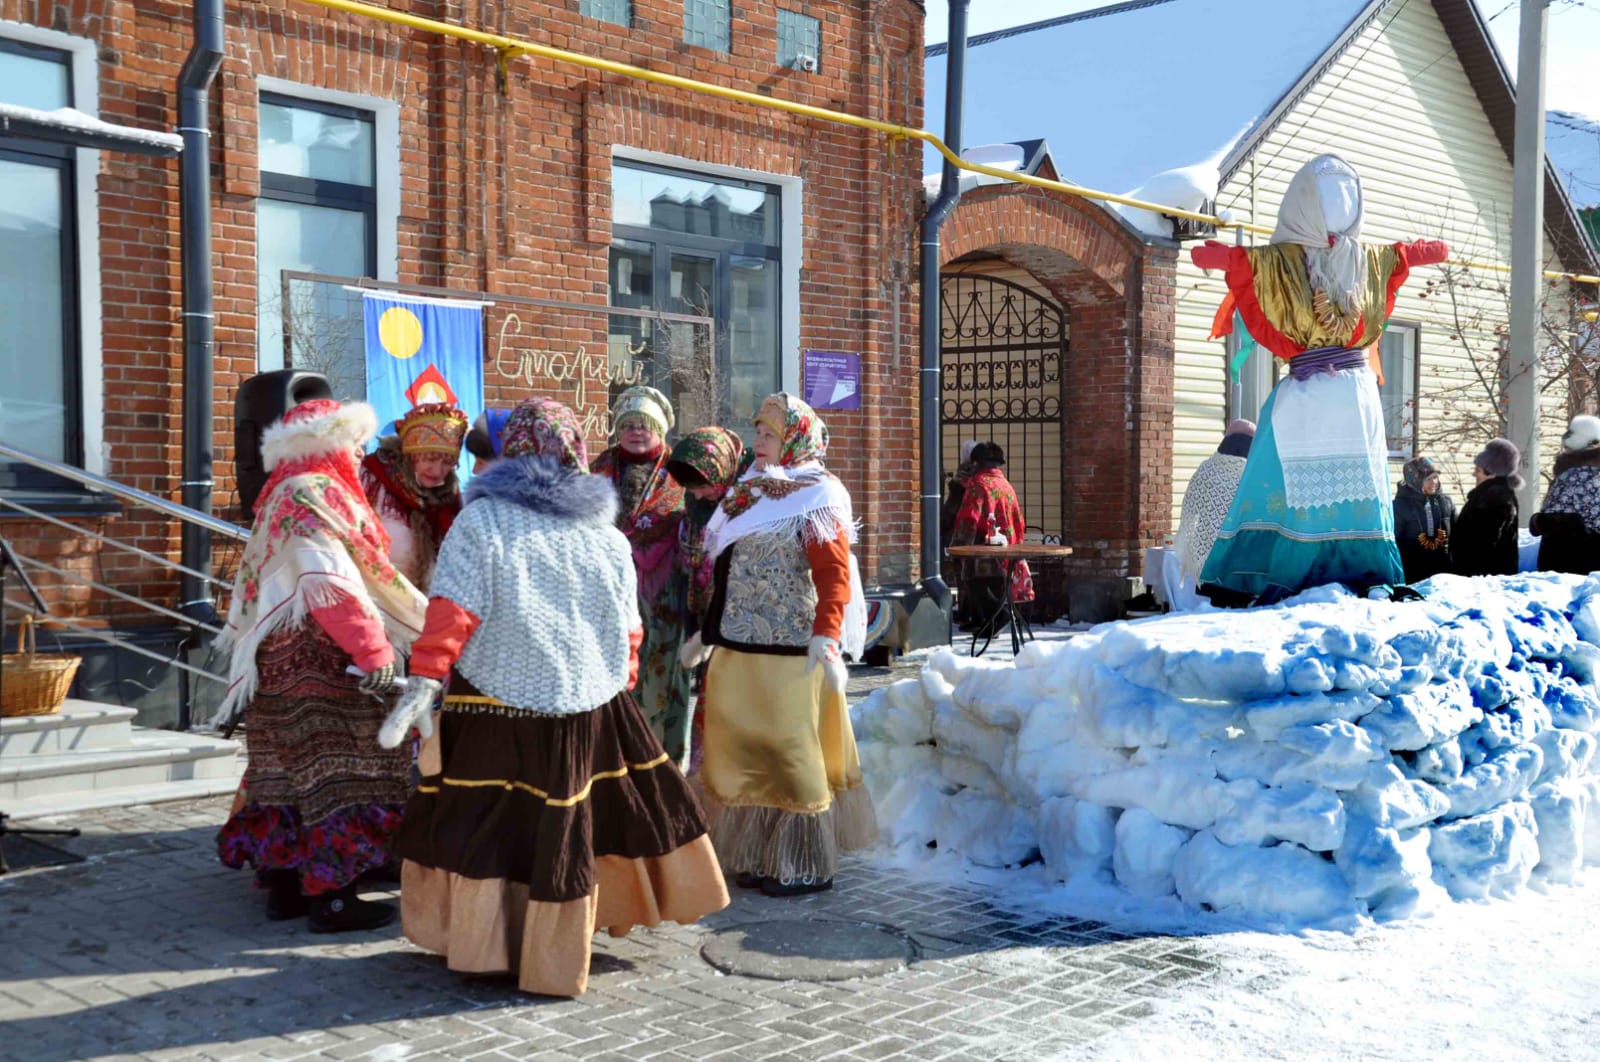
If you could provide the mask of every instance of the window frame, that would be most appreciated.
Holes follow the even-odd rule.
[[[578,14],[583,18],[608,25],[631,30],[634,24],[635,12],[633,0],[626,0],[627,6],[626,21],[619,22],[590,12],[585,10],[585,0],[578,0]]]
[[[265,169],[258,169],[259,187],[258,198],[362,213],[365,220],[364,275],[378,279],[378,189],[382,176],[379,168],[378,113],[354,106],[295,96],[269,89],[258,89],[258,103],[290,109],[297,109],[339,117],[366,121],[372,129],[371,143],[373,183],[365,186],[342,182],[284,174]]]
[[[1239,383],[1235,385],[1231,373],[1230,366],[1242,343],[1243,325],[1235,321],[1235,327],[1224,339],[1224,360],[1223,364],[1225,395],[1223,423],[1225,427],[1235,419],[1247,419],[1253,422],[1259,421],[1261,409],[1282,376],[1282,360],[1257,341],[1257,354],[1269,360],[1258,365],[1254,358],[1242,368]],[[1246,411],[1242,404],[1246,373],[1253,373],[1257,375],[1254,385],[1261,390],[1260,401],[1254,410]]]
[[[628,241],[650,246],[653,304],[667,297],[671,258],[675,252],[714,260],[714,335],[718,340],[713,357],[717,372],[724,375],[725,383],[718,385],[719,408],[731,382],[733,367],[731,346],[723,342],[732,332],[732,260],[737,257],[756,258],[775,263],[777,271],[777,301],[773,333],[777,342],[775,376],[780,389],[787,387],[790,367],[785,322],[795,310],[790,307],[783,276],[787,262],[783,241],[786,236],[784,190],[782,183],[661,164],[621,155],[613,156],[611,185],[614,189],[616,168],[649,171],[667,176],[713,182],[773,195],[779,213],[774,225],[780,242],[773,245],[644,226],[612,223],[612,241]],[[612,245],[608,244],[608,291],[610,282],[610,257]]]
[[[1412,385],[1409,403],[1410,412],[1409,449],[1401,451],[1388,449],[1386,440],[1387,459],[1393,463],[1402,463],[1416,456],[1419,450],[1418,433],[1421,417],[1421,400],[1423,333],[1422,322],[1414,319],[1392,317],[1387,320],[1383,335],[1379,337],[1379,360],[1382,365],[1382,340],[1394,329],[1409,330],[1412,335],[1411,365]]]
[[[85,469],[92,451],[86,437],[91,409],[86,392],[85,305],[82,273],[86,259],[81,211],[84,206],[79,177],[84,173],[80,151],[93,151],[71,145],[17,137],[0,140],[0,158],[56,171],[61,207],[59,289],[61,293],[63,434],[61,451],[63,464]],[[78,109],[86,94],[79,86],[80,74],[73,49],[65,39],[60,45],[8,35],[17,27],[0,22],[0,51],[57,64],[66,70],[67,105]],[[0,461],[0,490],[8,494],[35,494],[60,497],[88,496],[81,486],[26,464]],[[91,198],[89,207],[98,206]]]

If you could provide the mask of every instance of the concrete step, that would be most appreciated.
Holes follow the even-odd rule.
[[[164,731],[134,730],[128,744],[119,747],[12,757],[0,762],[0,808],[14,814],[12,804],[44,797],[154,786],[197,779],[212,780],[228,788],[239,779],[242,765],[239,743],[214,737]]]
[[[83,812],[231,795],[236,791],[244,760],[240,758],[238,773],[231,777],[198,778],[146,786],[127,786],[67,793],[57,793],[12,801],[0,807],[19,824],[26,820],[50,820]]]
[[[132,739],[132,721],[138,713],[132,708],[71,699],[65,701],[58,712],[49,715],[0,719],[0,765],[19,756],[46,755],[92,749],[104,749],[128,745]]]

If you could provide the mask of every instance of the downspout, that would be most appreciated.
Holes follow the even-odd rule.
[[[958,170],[948,156],[943,161],[939,194],[921,219],[920,262],[920,356],[919,393],[921,468],[921,565],[923,590],[943,608],[949,604],[949,591],[941,576],[940,508],[941,496],[941,347],[940,232],[942,224],[960,198]],[[944,142],[953,154],[960,155],[964,74],[969,0],[949,0]]]
[[[178,76],[179,132],[184,143],[180,161],[180,208],[183,350],[182,504],[208,517],[212,514],[213,463],[213,414],[214,306],[210,197],[209,90],[225,53],[225,31],[222,0],[194,0],[194,44]],[[179,610],[194,619],[213,624],[217,617],[209,583],[186,571],[181,577]],[[211,532],[186,520],[181,527],[181,563],[194,572],[211,571]],[[188,697],[180,704],[180,729],[189,727]]]

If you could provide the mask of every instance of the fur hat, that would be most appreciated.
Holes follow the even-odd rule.
[[[1510,441],[1502,438],[1498,438],[1490,441],[1474,460],[1474,465],[1490,477],[1506,477],[1514,489],[1520,488],[1522,481],[1517,472],[1521,457],[1518,447]]]
[[[340,403],[331,399],[313,399],[293,407],[263,433],[261,450],[264,469],[270,472],[283,462],[351,450],[368,442],[377,431],[377,417],[372,407],[364,402]]]
[[[1564,451],[1577,451],[1600,447],[1600,417],[1589,415],[1578,415],[1571,420],[1569,428],[1562,438],[1562,447]]]
[[[636,385],[624,390],[612,407],[613,424],[619,429],[625,420],[636,417],[644,418],[658,434],[665,437],[675,424],[675,418],[671,403],[661,391],[645,385]]]

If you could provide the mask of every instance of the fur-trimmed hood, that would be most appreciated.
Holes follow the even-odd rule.
[[[614,524],[619,503],[614,486],[604,477],[573,472],[552,458],[536,455],[499,460],[472,480],[465,491],[464,500],[468,505],[480,498],[500,499],[543,514],[579,521]]]
[[[1600,467],[1600,446],[1596,446],[1578,450],[1561,452],[1555,457],[1554,466],[1554,474],[1558,476],[1571,469],[1589,467]]]
[[[377,418],[373,407],[363,402],[346,402],[324,413],[290,421],[278,420],[263,432],[261,452],[264,467],[269,473],[281,463],[354,449],[370,440],[377,430]]]

